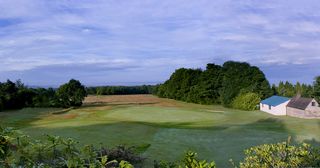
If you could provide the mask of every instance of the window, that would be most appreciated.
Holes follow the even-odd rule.
[[[271,105],[269,105],[269,110],[271,110]]]
[[[312,106],[315,106],[316,105],[315,102],[312,102]]]

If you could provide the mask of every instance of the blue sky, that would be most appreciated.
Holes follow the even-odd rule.
[[[220,64],[227,60],[246,61],[261,68],[265,73],[271,83],[281,80],[298,81],[310,83],[316,75],[320,75],[320,2],[316,0],[243,0],[239,1],[235,0],[131,0],[120,1],[116,0],[61,0],[57,1],[41,0],[0,0],[0,81],[21,79],[25,83],[29,85],[58,85],[67,81],[71,78],[75,78],[87,85],[120,84],[144,84],[162,82],[167,79],[174,70],[180,67],[204,68],[207,63],[212,62]]]

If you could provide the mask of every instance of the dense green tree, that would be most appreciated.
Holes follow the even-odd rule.
[[[32,89],[35,94],[35,96],[33,96],[32,103],[34,107],[53,107],[57,106],[55,94],[55,90],[52,88],[44,89],[46,88],[35,88],[37,89]]]
[[[65,84],[60,86],[58,90],[56,91],[56,95],[59,106],[60,105],[64,107],[81,106],[82,104],[82,102],[87,95],[87,93],[85,87],[77,80],[72,79],[67,83]]]
[[[91,87],[87,88],[87,92],[88,94],[105,95],[121,95],[140,94],[152,94],[156,86],[150,85],[143,85],[139,86],[107,86]]]
[[[314,81],[313,85],[314,89],[313,95],[317,101],[320,101],[320,76],[317,76]]]
[[[192,87],[189,93],[188,98],[190,102],[192,102],[204,104],[219,104],[220,102],[220,90],[222,86],[222,77],[223,79],[222,67],[218,65],[212,64],[207,64],[206,70],[202,72],[198,84]]]
[[[250,92],[258,94],[260,98],[264,98],[273,94],[270,85],[262,71],[260,71],[258,67],[251,66],[247,63],[228,61],[223,66],[212,64],[208,64],[206,70],[180,68],[175,71],[168,80],[156,88],[157,92],[155,93],[160,97],[164,97],[191,102],[205,104],[219,104],[221,103],[226,106],[230,106],[233,99],[241,93],[248,93]]]
[[[301,86],[300,82],[297,82],[294,87],[295,93],[302,94],[302,84]]]
[[[14,83],[8,80],[5,84],[4,90],[5,94],[8,99],[5,103],[6,107],[6,109],[13,109],[25,107],[50,107],[55,106],[55,90],[51,88],[47,89],[43,88],[29,88],[24,85],[19,79],[18,81]],[[11,104],[13,104],[12,106],[11,108]]]
[[[9,80],[8,79],[5,83],[1,83],[1,87],[0,90],[2,98],[3,103],[4,105],[4,109],[11,109],[20,108],[21,104],[20,106],[21,103],[17,101],[18,99],[18,88],[17,88],[15,83]]]
[[[301,95],[304,97],[312,97],[313,95],[313,89],[312,85],[302,84],[301,87]]]
[[[277,86],[274,84],[272,84],[271,90],[272,88],[272,93],[273,95],[277,95]]]
[[[7,82],[1,83],[0,84],[0,110],[13,109],[18,109],[23,107],[28,106],[32,104],[32,98],[34,94],[33,92],[22,84],[21,81],[13,82],[9,80],[5,81]]]
[[[265,77],[264,73],[263,72],[259,70],[259,68],[254,66],[250,66],[250,64],[246,63],[230,61],[223,63],[223,69],[224,75],[223,79],[222,84],[221,96],[222,104],[226,106],[229,106],[234,98],[241,92],[243,93],[247,92],[251,92],[259,94],[261,98],[265,98],[273,94],[269,83]]]
[[[3,98],[4,97],[0,96],[0,111],[4,110],[4,105]]]
[[[199,69],[193,69],[179,68],[181,69],[177,69],[171,76],[170,79],[166,81],[163,85],[159,87],[158,91],[158,95],[161,97],[165,97],[180,100],[186,101],[190,101],[193,99],[189,97],[189,93],[191,90],[191,88],[198,84],[202,71]]]
[[[304,97],[312,97],[313,93],[313,88],[311,85],[305,84],[300,84],[300,82],[298,82],[295,84],[293,84],[287,81],[286,82],[280,81],[278,85],[279,86],[273,86],[274,89],[272,90],[275,90],[275,94],[278,95],[288,97],[292,97],[297,95],[298,94],[299,94]]]

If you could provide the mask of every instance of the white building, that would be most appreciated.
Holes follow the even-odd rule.
[[[287,113],[287,104],[289,103],[290,99],[290,98],[279,96],[272,96],[260,102],[260,110],[274,115],[286,115]]]

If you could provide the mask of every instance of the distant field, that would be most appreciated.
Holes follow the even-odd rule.
[[[209,106],[185,103],[167,99],[161,99],[151,95],[128,95],[124,96],[90,96],[86,98],[83,107],[59,114],[51,114],[62,109],[44,108],[28,108],[16,111],[0,112],[0,123],[3,125],[13,126],[19,128],[30,135],[38,137],[44,134],[51,134],[75,138],[82,143],[99,145],[101,143],[111,146],[120,144],[135,145],[141,145],[152,144],[143,155],[150,158],[147,162],[147,165],[151,165],[154,159],[160,159],[175,160],[180,159],[182,154],[189,149],[197,151],[201,158],[215,160],[219,167],[230,167],[228,159],[232,159],[237,163],[243,156],[243,150],[255,145],[284,141],[291,135],[294,141],[304,141],[316,144],[320,141],[320,120],[315,120],[300,119],[289,117],[277,117],[258,111],[248,112],[224,108],[221,106]]]

